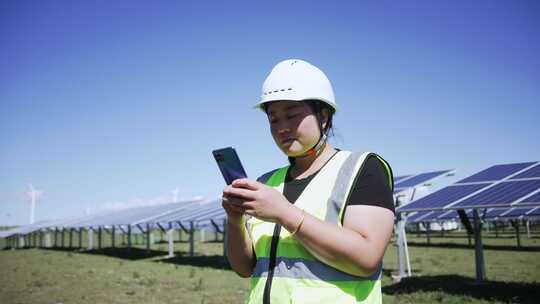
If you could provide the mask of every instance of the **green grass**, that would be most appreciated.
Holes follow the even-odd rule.
[[[170,259],[165,258],[167,243],[154,244],[150,253],[146,252],[144,244],[141,240],[129,254],[125,248],[115,249],[108,248],[89,252],[80,252],[75,249],[29,249],[0,251],[0,303],[242,303],[248,292],[249,280],[241,278],[228,268],[222,257],[222,243],[196,243],[196,257],[185,256],[190,245],[184,241],[175,243],[175,249],[180,256]],[[540,297],[540,236],[536,232],[530,240],[522,234],[522,248],[518,250],[511,230],[497,239],[491,234],[484,235],[485,255],[488,282],[480,284],[475,282],[474,250],[468,247],[468,242],[462,233],[453,233],[442,237],[434,233],[430,238],[431,245],[427,245],[425,235],[408,234],[410,255],[414,276],[395,284],[389,275],[397,269],[395,246],[390,245],[384,259],[383,294],[384,303],[536,303]],[[110,244],[110,239],[105,238],[104,244]]]

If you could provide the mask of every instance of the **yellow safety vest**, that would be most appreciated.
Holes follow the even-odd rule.
[[[382,302],[381,285],[380,281],[382,266],[370,277],[360,277],[343,272],[319,261],[291,236],[287,230],[278,225],[251,217],[248,221],[248,230],[252,239],[256,256],[256,265],[251,278],[251,289],[246,303],[366,303],[373,304]],[[339,151],[309,183],[295,203],[295,205],[315,217],[341,226],[345,203],[357,174],[371,154],[380,159],[388,172],[389,182],[393,188],[393,179],[389,165],[378,155],[371,153],[353,153],[346,151]],[[266,184],[283,193],[285,177],[289,166],[268,173],[269,177]],[[271,256],[272,239],[274,235],[277,248],[275,256]],[[266,284],[270,276],[272,279]]]

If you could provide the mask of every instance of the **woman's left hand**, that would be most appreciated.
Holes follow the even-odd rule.
[[[227,196],[238,197],[245,201],[239,206],[244,209],[246,214],[254,216],[261,220],[280,223],[293,206],[280,192],[270,187],[259,182],[246,179],[237,179],[228,187],[223,191]]]

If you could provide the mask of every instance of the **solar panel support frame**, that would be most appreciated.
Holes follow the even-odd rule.
[[[69,248],[71,249],[73,246],[73,230],[71,227],[69,230]],[[35,247],[35,244],[34,245]]]
[[[223,230],[219,228],[219,226],[212,218],[210,221],[213,226],[214,227],[216,231],[216,236],[217,234],[218,233],[223,233]]]
[[[167,229],[164,227],[163,227],[162,223],[158,222],[157,221],[156,226],[163,232],[165,233],[169,230]],[[170,224],[169,222],[169,226],[170,228]]]
[[[65,246],[65,232],[62,226],[61,231],[61,248],[64,248]]]
[[[174,229],[173,224],[174,223],[170,222],[168,224],[167,236],[168,244],[168,253],[167,258],[173,258],[174,256]],[[162,226],[159,224],[158,222],[158,226]]]
[[[112,248],[115,248],[115,243],[116,239],[115,241],[116,236],[115,225],[112,225],[111,230],[111,242]]]
[[[132,243],[132,231],[131,224],[128,224],[127,227],[127,248],[128,252],[131,251]]]
[[[482,234],[480,217],[478,213],[478,209],[473,209],[473,213],[475,237],[475,248],[476,280],[480,282],[485,280],[486,276],[485,263],[483,251],[482,238],[481,234]]]
[[[189,241],[190,245],[190,256],[193,257],[194,255],[194,232],[195,226],[193,221],[190,221]]]
[[[177,222],[180,227],[184,232],[189,234],[190,230],[184,226],[182,222],[181,221],[177,221]]]
[[[103,236],[102,233],[103,235],[103,230],[102,226],[99,226],[98,229],[98,250],[100,250],[104,247],[102,247]]]
[[[517,219],[512,219],[514,220],[510,220],[510,222],[514,229],[516,234],[516,239],[518,249],[519,248],[521,248],[521,237],[519,229],[519,220]]]
[[[123,232],[121,233],[127,234],[127,230],[125,229],[124,229],[123,225],[118,225],[118,228]]]
[[[93,227],[89,227],[88,230],[88,242],[87,249],[89,250],[93,250],[93,239],[94,231]]]
[[[148,223],[146,223],[146,232],[145,230],[146,237],[146,249],[147,253],[150,253],[151,247],[151,233],[150,224]]]

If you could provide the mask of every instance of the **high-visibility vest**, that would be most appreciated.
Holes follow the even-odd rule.
[[[263,221],[253,217],[248,220],[248,230],[252,239],[256,258],[256,265],[251,278],[251,289],[246,303],[366,303],[373,304],[382,302],[381,287],[381,277],[382,263],[374,274],[369,277],[360,277],[343,272],[318,260],[285,229],[274,223]],[[387,163],[377,155],[372,153],[353,153],[346,151],[339,151],[325,165],[310,182],[296,201],[295,205],[311,215],[328,222],[341,226],[345,203],[357,175],[370,155],[374,155],[380,159],[388,172],[389,184],[393,187],[391,170]],[[283,193],[284,182],[289,166],[269,172],[266,184]],[[277,248],[275,256],[271,256],[272,239],[275,234]]]

